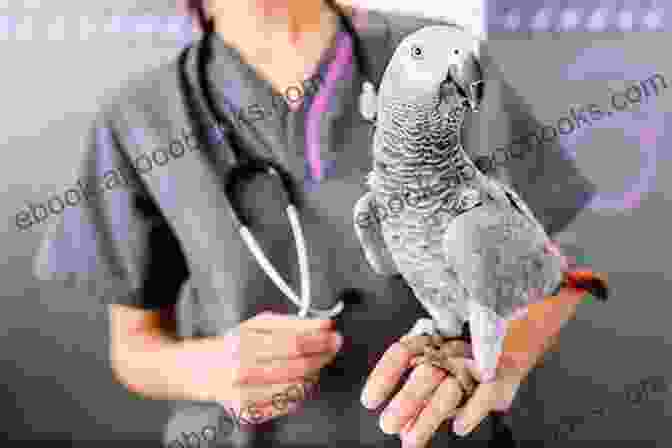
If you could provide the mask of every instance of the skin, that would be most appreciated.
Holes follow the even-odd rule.
[[[529,373],[556,341],[560,330],[575,314],[577,305],[585,294],[583,291],[565,288],[556,297],[530,306],[527,314],[511,322],[504,344],[504,349],[493,381],[485,382],[470,358],[457,357],[477,383],[473,393],[462,407],[458,407],[463,398],[463,389],[457,379],[442,369],[428,363],[421,364],[414,367],[416,352],[400,342],[395,343],[385,352],[368,379],[362,394],[362,404],[369,409],[379,409],[385,401],[391,400],[383,410],[380,419],[380,427],[385,433],[400,435],[404,448],[425,446],[442,423],[450,418],[454,418],[453,429],[459,436],[472,432],[491,411],[505,411],[509,409],[518,389]],[[413,369],[407,381],[396,395],[392,396],[402,376],[409,368]]]
[[[321,369],[333,360],[342,343],[342,337],[333,328],[333,320],[305,319],[265,312],[241,323],[224,335],[190,340],[177,340],[174,310],[172,305],[154,312],[123,305],[109,305],[110,321],[110,362],[116,379],[131,391],[150,398],[218,402],[238,415],[247,415],[255,423],[291,413],[298,408],[298,403],[279,410],[272,402],[274,397],[294,386],[306,388],[315,383]],[[494,381],[484,383],[468,358],[459,358],[476,382],[473,393],[462,407],[457,408],[464,392],[457,379],[431,363],[419,363],[414,353],[401,343],[395,343],[388,349],[371,374],[363,391],[362,404],[369,409],[379,408],[386,399],[393,398],[381,415],[380,425],[384,432],[399,435],[405,447],[424,446],[442,422],[455,415],[464,423],[464,429],[456,428],[461,435],[471,432],[490,411],[508,409],[521,382],[553,342],[564,323],[572,317],[584,292],[565,288],[553,301],[542,302],[543,325],[538,325],[540,318],[523,317],[512,324],[507,335],[504,353]],[[305,80],[333,40],[337,23],[333,14],[322,2],[299,0],[258,0],[240,1],[214,0],[208,2],[208,15],[215,18],[216,31],[230,44],[237,48],[245,59],[280,92]],[[407,382],[394,397],[390,397],[406,369],[414,369]]]
[[[244,60],[251,65],[272,84],[279,95],[289,87],[299,85],[306,79],[310,78],[316,68],[321,56],[333,44],[338,28],[338,18],[327,5],[320,1],[290,0],[252,0],[235,2],[217,0],[209,2],[209,12],[215,19],[215,30],[225,42],[239,50]]]
[[[320,369],[333,360],[342,343],[342,336],[333,330],[333,321],[322,319],[301,319],[296,316],[264,312],[241,323],[223,335],[199,339],[178,340],[174,335],[175,321],[170,310],[146,311],[123,305],[110,305],[110,360],[116,379],[132,391],[148,398],[216,402],[238,414],[243,410],[253,408],[266,420],[290,413],[299,406],[278,407],[273,405],[273,397],[295,387],[310,389],[317,380]]]

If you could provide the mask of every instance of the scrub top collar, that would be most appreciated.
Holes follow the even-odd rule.
[[[206,75],[216,108],[230,119],[238,119],[241,115],[248,120],[243,125],[252,127],[269,145],[283,162],[305,152],[305,128],[307,112],[318,93],[327,90],[328,100],[327,113],[320,114],[320,140],[323,154],[331,150],[332,138],[328,138],[333,122],[346,111],[348,104],[353,104],[358,93],[356,86],[361,84],[358,74],[358,68],[353,57],[347,67],[338,69],[340,74],[335,81],[328,82],[328,73],[336,69],[334,56],[343,34],[347,32],[339,21],[338,30],[331,46],[325,50],[317,66],[316,73],[307,75],[306,79],[313,79],[319,76],[321,83],[318,91],[309,91],[298,110],[292,110],[283,96],[284,92],[277,92],[270,82],[263,78],[254,67],[244,61],[239,51],[229,45],[215,32],[205,44],[209,44],[210,60],[206,61]],[[305,86],[298,86],[303,92]],[[261,110],[264,118],[259,118]]]

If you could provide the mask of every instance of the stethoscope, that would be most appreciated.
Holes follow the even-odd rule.
[[[261,268],[286,297],[299,308],[298,316],[304,318],[310,316],[321,318],[333,318],[340,314],[345,306],[343,300],[339,300],[337,304],[328,310],[312,309],[310,273],[305,239],[297,208],[297,196],[290,176],[281,166],[269,159],[241,157],[232,153],[230,160],[233,167],[228,172],[224,190],[227,200],[229,212],[236,229],[245,245]],[[266,174],[279,180],[287,200],[286,212],[291,228],[298,257],[300,276],[300,296],[291,288],[274,267],[250,230],[249,222],[244,219],[235,199],[234,188],[241,179],[251,177],[256,174]],[[356,59],[365,79],[360,97],[360,111],[366,120],[372,121],[375,115],[375,88],[369,77],[372,72],[363,57],[360,39],[349,20],[337,5],[327,0],[327,4],[337,13],[344,28],[351,38],[352,50],[351,56]],[[227,120],[218,113],[212,98],[205,74],[205,58],[202,52],[206,42],[211,36],[212,30],[206,30],[201,47],[197,47],[196,61],[198,74],[198,80],[195,93],[205,107],[204,115],[215,125],[213,129],[226,130],[235,127],[237,132],[241,132],[239,120]],[[236,132],[228,132],[227,136],[237,142]],[[268,154],[273,154],[265,141],[260,140],[267,150]],[[334,61],[330,61],[330,70],[335,66]],[[229,127],[224,123],[233,123]]]

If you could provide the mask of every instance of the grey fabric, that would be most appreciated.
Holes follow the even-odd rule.
[[[239,322],[266,310],[294,314],[297,310],[261,270],[236,233],[228,214],[222,187],[231,166],[232,143],[214,135],[195,95],[197,49],[206,43],[203,39],[186,48],[175,60],[127,83],[101,107],[85,140],[81,177],[97,185],[107,169],[119,168],[124,185],[91,195],[77,207],[69,207],[49,227],[36,263],[36,274],[43,279],[64,279],[90,283],[95,296],[107,303],[120,303],[151,309],[178,303],[181,336],[196,337],[222,334]],[[273,98],[273,89],[215,35],[206,75],[213,88],[217,108],[231,120],[237,119],[230,104],[244,107],[255,102],[268,109],[276,103],[271,116],[255,122],[239,137],[249,153],[267,155],[263,142],[270,146],[273,157],[292,175],[300,194],[300,214],[308,246],[315,307],[328,308],[342,297],[357,297],[361,303],[348,305],[337,323],[346,340],[340,356],[322,375],[317,395],[301,412],[261,426],[256,433],[217,438],[221,446],[344,446],[400,446],[397,438],[384,435],[378,425],[378,413],[368,412],[358,401],[365,380],[382,353],[425,314],[401,279],[377,277],[369,268],[355,236],[352,219],[352,205],[365,192],[364,177],[371,165],[369,126],[358,114],[358,97],[363,79],[356,63],[330,96],[332,112],[324,115],[321,129],[324,158],[335,159],[335,169],[319,187],[304,190],[305,111],[292,112]],[[279,272],[298,290],[298,264],[281,193],[274,182],[263,177],[241,185],[238,192],[246,216],[251,218],[251,229]],[[399,41],[408,33],[437,21],[369,12],[360,35],[378,77]],[[181,432],[198,433],[223,413],[216,405],[180,402],[163,435],[166,444],[179,438]],[[526,182],[526,173],[512,173],[518,190],[544,224],[555,223],[553,201],[529,200],[531,194],[543,199],[544,177],[538,167],[533,183]],[[185,153],[179,157],[155,155],[161,165],[141,174],[132,164],[140,155],[162,149],[178,154],[182,146]],[[572,189],[592,194],[594,187],[571,167]],[[494,428],[489,417],[469,439],[490,440]],[[572,192],[561,209],[569,221],[581,208]],[[431,446],[442,446],[454,437],[447,427],[434,438]],[[483,137],[483,122],[469,131]],[[488,150],[474,144],[476,154]],[[516,119],[506,115],[497,115],[500,120]],[[517,109],[507,102],[508,113]]]

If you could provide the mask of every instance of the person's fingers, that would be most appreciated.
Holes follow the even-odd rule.
[[[285,405],[280,406],[276,403],[249,403],[242,407],[237,413],[238,419],[242,427],[259,424],[272,420],[279,417],[293,413],[300,409],[303,404],[303,400],[296,400],[294,401],[284,401]],[[236,412],[232,409],[231,411]]]
[[[450,360],[456,368],[454,374],[456,379],[463,389],[468,395],[472,393],[476,386],[475,378],[470,372],[467,364],[474,361],[467,358],[461,358],[457,357]]]
[[[239,425],[241,429],[247,429],[252,425],[260,424],[281,415],[280,411],[273,408],[272,404],[261,405],[255,402],[236,407],[229,407],[223,404],[225,410],[229,416],[233,418],[234,424]]]
[[[474,359],[470,358],[462,358],[462,364],[468,371],[472,377],[476,382],[480,383],[491,382],[489,381],[484,381],[489,378],[485,375],[489,372],[482,372],[479,368],[477,363]]]
[[[247,331],[241,334],[241,341],[239,353],[239,359],[250,359],[264,361],[275,359],[288,359],[317,354],[335,353],[342,346],[343,338],[340,334],[334,331],[317,331],[301,334],[289,332],[281,332],[263,333],[255,331]]]
[[[405,436],[405,434],[409,432],[413,427],[417,421],[418,418],[424,408],[425,407],[420,407],[422,408],[418,408],[416,413],[406,424],[402,430],[399,434],[402,439],[402,441]]]
[[[402,443],[404,448],[410,447],[421,448],[425,446],[442,423],[447,419],[456,414],[458,405],[463,396],[463,392],[457,381],[452,377],[448,377],[440,384],[424,408],[420,413],[417,418],[414,425],[406,430],[402,435]]]
[[[334,321],[330,319],[307,318],[303,318],[293,315],[278,314],[271,312],[263,312],[239,324],[237,328],[246,329],[252,329],[265,332],[270,332],[275,330],[286,331],[297,333],[303,333],[313,331],[327,330],[332,329],[334,325]]]
[[[279,399],[277,397],[289,396],[288,390],[292,392],[292,397],[298,396],[298,399],[304,399],[314,387],[317,379],[307,379],[302,382],[289,382],[259,385],[243,385],[236,389],[235,396],[231,396],[231,402],[247,404],[252,403],[262,407],[267,405],[276,403],[276,407],[284,407],[277,405]],[[294,398],[287,401],[298,401]],[[297,394],[297,389],[300,393]]]
[[[364,407],[371,409],[377,408],[383,403],[396,387],[405,371],[409,366],[409,362],[412,356],[411,352],[401,342],[397,342],[388,348],[374,368],[368,379],[361,396],[361,401]]]
[[[401,343],[415,355],[422,354],[426,346],[434,342],[435,336],[424,335],[412,335],[406,334],[398,341]]]
[[[509,360],[506,358],[502,358],[500,364],[497,369],[494,382],[490,383],[494,388],[491,397],[490,407],[492,411],[506,412],[511,406],[525,376],[520,366],[516,365],[515,360]],[[482,374],[477,367],[475,361],[467,358],[465,365],[470,373],[482,386],[485,385]]]
[[[283,392],[274,394],[271,398],[271,402],[276,409],[280,410],[284,410],[292,404],[301,404],[308,399],[314,397],[317,383],[318,382],[312,383],[296,384],[291,386]]]
[[[260,424],[281,416],[289,414],[292,410],[292,407],[299,408],[298,404],[294,403],[284,409],[280,409],[274,406],[270,403],[266,404],[254,403],[249,403],[239,409],[234,409],[232,408],[228,411],[235,416],[238,423],[242,429],[247,429],[254,425]]]
[[[273,360],[252,364],[241,364],[232,374],[233,377],[231,381],[234,386],[250,385],[255,384],[270,384],[281,383],[299,379],[303,377],[310,377],[315,376],[322,367],[333,360],[336,355],[333,351],[325,354],[309,355],[293,359]]]
[[[422,356],[416,356],[411,358],[409,362],[409,367],[415,367],[421,364],[425,363],[429,363],[429,357],[425,355],[420,355]]]
[[[398,434],[411,418],[417,414],[419,409],[422,409],[435,390],[446,376],[446,373],[442,370],[429,365],[423,364],[414,369],[405,384],[383,412],[380,418],[380,426],[383,432],[387,434]]]
[[[304,383],[294,383],[261,388],[246,387],[240,390],[240,395],[245,395],[246,399],[239,399],[240,406],[225,407],[232,415],[237,416],[242,427],[251,424],[258,424],[293,412],[300,408],[303,403],[314,395],[318,378],[306,378]]]
[[[453,429],[456,434],[462,436],[468,434],[475,429],[494,407],[497,397],[497,388],[498,384],[496,381],[488,383],[481,383],[476,389],[465,405],[459,409],[453,425]]]

